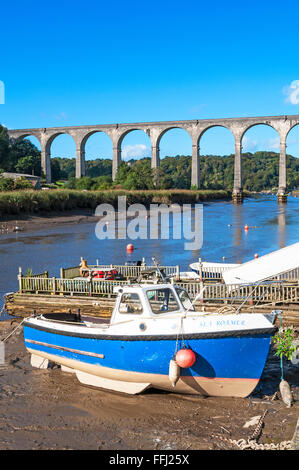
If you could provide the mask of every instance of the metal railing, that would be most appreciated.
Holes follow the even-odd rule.
[[[291,303],[295,303],[299,302],[299,284],[291,283],[268,283],[257,285],[236,285],[232,286],[219,283],[207,284],[206,285],[198,301],[218,302],[218,301],[230,303],[243,301],[247,298],[248,302],[257,303],[278,303],[282,302]],[[30,277],[19,275],[19,293],[23,294],[27,293],[40,294],[87,296],[110,296],[115,295],[113,291],[115,286],[123,286],[128,284],[128,280],[109,280],[85,278],[76,279],[37,277],[36,276]],[[203,284],[199,282],[189,282],[176,281],[176,285],[180,286],[186,289],[193,300],[201,291]]]
[[[149,269],[156,269],[156,266],[143,266],[117,265],[112,264],[108,265],[87,265],[86,269],[92,271],[97,270],[101,270],[105,271],[109,270],[114,269],[122,276],[128,279],[138,277],[142,271]],[[80,276],[80,266],[76,266],[78,267],[62,268],[60,269],[61,278],[65,278],[70,279]],[[164,270],[167,276],[179,276],[179,265],[175,266],[159,266],[159,268]]]

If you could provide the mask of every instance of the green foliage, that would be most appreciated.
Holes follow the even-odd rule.
[[[24,177],[19,178],[15,179],[3,177],[0,176],[0,192],[5,191],[13,191],[17,190],[32,189],[33,188],[31,182]]]
[[[53,182],[66,180],[68,189],[100,190],[119,187],[129,190],[175,189],[190,189],[191,181],[191,156],[178,155],[174,157],[167,156],[161,160],[159,169],[151,169],[151,160],[147,158],[120,163],[114,184],[111,179],[112,169],[112,163],[111,159],[86,160],[86,176],[79,182],[75,180],[76,164],[76,158],[51,158],[51,170]],[[40,151],[27,139],[19,140],[9,139],[7,129],[0,125],[0,171],[15,172],[42,176]],[[249,152],[242,154],[242,181],[244,189],[250,191],[270,190],[278,187],[279,161],[279,153],[261,151],[253,154]],[[232,190],[234,177],[234,155],[220,156],[206,155],[200,157],[200,188],[206,190]],[[299,160],[287,154],[287,188],[292,189],[299,187]],[[192,190],[198,189],[193,185]]]
[[[10,191],[14,189],[14,183],[13,179],[10,178],[0,177],[0,191]]]
[[[0,193],[0,214],[14,215],[22,213],[27,213],[59,211],[65,211],[73,209],[87,208],[94,209],[100,204],[105,203],[110,204],[117,208],[118,202],[118,196],[127,196],[127,205],[137,203],[143,204],[148,207],[152,203],[163,203],[167,204],[178,203],[195,203],[201,201],[207,201],[213,199],[221,199],[230,197],[231,193],[221,190],[217,191],[209,190],[205,191],[167,190],[148,190],[140,191],[112,190],[90,191],[63,189],[53,189],[55,190],[41,191],[30,190],[26,191],[9,191]]]
[[[28,189],[32,189],[32,185],[31,182],[24,177],[20,177],[22,178],[17,178],[14,182],[14,190],[21,190]]]
[[[41,160],[40,155],[29,155],[20,158],[15,166],[15,171],[18,173],[34,175],[41,175]]]
[[[19,140],[9,139],[7,129],[0,125],[0,167],[3,171],[24,173],[28,174],[32,174],[33,171],[36,176],[41,176],[40,151],[27,139]]]
[[[103,176],[110,176],[111,178],[112,172],[112,160],[110,159],[98,159],[100,158],[93,160],[87,160],[86,163],[86,175],[92,177],[90,178],[95,178]]]
[[[294,332],[293,328],[289,327],[285,328],[280,328],[276,335],[272,338],[272,342],[276,345],[276,348],[275,355],[280,357],[281,358],[285,357],[289,360],[291,360],[292,354],[296,351],[296,347],[293,345],[294,337]]]
[[[3,170],[7,169],[7,164],[9,156],[9,140],[6,128],[0,125],[0,166]]]

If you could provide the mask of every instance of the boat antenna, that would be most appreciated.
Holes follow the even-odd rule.
[[[155,266],[158,273],[161,276],[163,283],[166,283],[166,279],[164,275],[161,271],[159,265],[156,261],[155,257],[152,257],[152,261],[154,266]]]

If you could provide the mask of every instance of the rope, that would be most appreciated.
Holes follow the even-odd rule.
[[[182,316],[181,317],[180,327],[177,334],[176,343],[176,345],[174,357],[175,358],[178,349],[178,345],[179,335],[181,334],[182,341],[183,343],[183,347],[186,348],[185,341],[184,343],[183,328],[183,319],[186,317]]]
[[[262,429],[264,422],[265,415],[267,414],[268,410],[266,410],[261,417],[254,431],[251,436],[247,440],[243,439],[235,440],[226,438],[222,436],[218,436],[218,439],[225,441],[237,447],[241,450],[246,450],[250,449],[255,450],[292,450],[292,441],[283,441],[277,444],[271,443],[262,444],[258,444],[257,441],[261,434]],[[211,435],[215,438],[216,436]]]
[[[1,317],[3,312],[4,312],[6,306],[5,302],[2,308],[0,313],[0,317]]]
[[[36,314],[32,315],[23,319],[17,326],[17,327],[12,330],[12,332],[11,332],[5,337],[0,341],[5,342],[15,333],[15,331],[19,329],[20,327],[24,322],[26,320],[35,316],[35,315]]]
[[[281,380],[283,380],[283,357],[281,353],[280,357],[280,361],[281,373]],[[282,327],[282,316],[280,311],[280,331]]]

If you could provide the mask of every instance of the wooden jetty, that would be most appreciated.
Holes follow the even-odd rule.
[[[50,277],[48,272],[25,275],[19,269],[18,280],[19,288],[16,292],[5,295],[6,308],[9,314],[24,317],[30,315],[35,309],[38,313],[75,311],[80,308],[81,313],[87,313],[91,315],[109,317],[112,311],[115,297],[114,288],[132,282],[142,282],[141,277],[148,273],[149,277],[156,275],[156,266],[136,265],[132,266],[122,265],[90,265],[78,266],[60,269],[60,277]],[[247,310],[251,308],[262,313],[266,313],[274,309],[282,309],[284,318],[288,323],[299,324],[299,269],[283,274],[267,282],[256,285],[245,285],[227,286],[221,279],[218,272],[198,280],[187,280],[181,279],[179,266],[160,266],[159,269],[170,279],[178,285],[186,289],[192,299],[198,296],[195,304],[197,311],[210,310],[229,309],[233,312]],[[90,276],[95,271],[109,272],[113,270],[117,271],[118,275],[116,279],[100,279]]]

